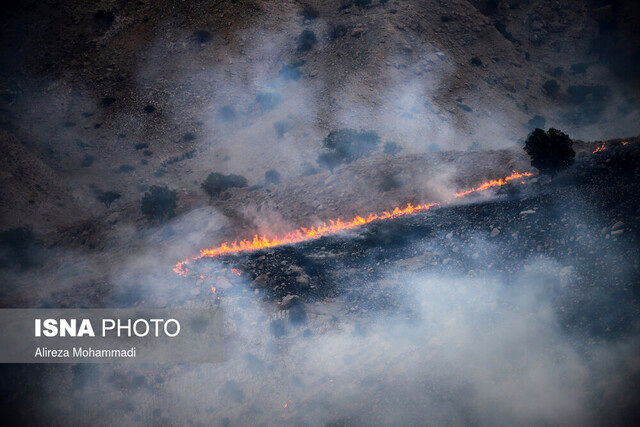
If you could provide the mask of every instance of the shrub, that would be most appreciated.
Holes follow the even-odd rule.
[[[547,81],[543,84],[543,89],[545,93],[549,96],[554,96],[558,93],[559,89],[559,85],[557,81],[552,79]]]
[[[305,52],[311,50],[317,41],[317,39],[314,32],[310,30],[306,29],[298,36],[298,51]]]
[[[120,166],[120,168],[116,171],[119,173],[127,173],[132,171],[135,170],[135,167],[127,164],[124,164]]]
[[[115,17],[113,12],[104,10],[98,10],[94,15],[94,21],[97,26],[104,29],[109,28],[113,24]]]
[[[478,57],[473,57],[472,59],[471,57],[470,63],[475,66],[482,66],[482,62],[480,58]]]
[[[300,78],[302,73],[299,69],[304,63],[299,61],[291,64],[286,64],[282,66],[279,72],[280,77],[286,80],[292,80],[294,81]]]
[[[540,128],[536,128],[528,137],[523,148],[531,158],[531,165],[536,168],[542,173],[553,175],[562,170],[570,166],[574,161],[575,153],[572,148],[573,142],[568,135],[556,129],[552,128],[546,132]]]
[[[399,153],[402,149],[396,142],[388,142],[384,144],[383,152],[386,154],[394,155]]]
[[[261,92],[256,97],[256,101],[260,106],[262,108],[267,111],[273,109],[278,106],[278,104],[282,101],[282,97],[278,93],[270,92]]]
[[[175,216],[175,211],[177,204],[177,192],[165,186],[152,186],[147,193],[144,194],[141,204],[141,212],[150,220],[165,220]]]
[[[188,132],[183,135],[182,140],[186,142],[191,142],[195,140],[197,138],[195,134],[190,132]]]
[[[4,268],[9,267],[18,267],[22,269],[26,269],[40,264],[41,248],[41,244],[36,238],[30,226],[22,226],[0,232],[0,267]]]
[[[270,170],[265,173],[265,182],[268,183],[278,184],[280,181],[280,174],[275,170]]]
[[[210,32],[206,30],[200,29],[202,30],[198,30],[193,33],[193,38],[194,38],[196,42],[201,43],[201,44],[210,42],[212,38],[212,36]]]
[[[308,21],[312,21],[319,17],[319,12],[314,8],[312,6],[306,5],[300,13],[303,18],[303,20]]]
[[[231,188],[238,188],[247,187],[248,183],[247,179],[242,176],[233,174],[225,175],[215,172],[208,175],[204,182],[201,185],[202,188],[212,199],[216,197],[221,193]]]
[[[352,129],[341,129],[332,131],[325,138],[323,142],[324,146],[328,151],[320,155],[318,159],[318,163],[331,169],[342,163],[349,163],[359,158],[370,155],[377,147],[380,142],[380,138],[375,131],[356,131]]]
[[[85,155],[81,163],[81,167],[86,168],[84,167],[89,167],[94,163],[95,159],[95,157],[87,154],[88,155]]]
[[[334,41],[340,38],[345,36],[348,33],[349,29],[347,26],[338,24],[339,25],[332,24],[330,28],[329,35],[330,39]]]
[[[112,203],[122,197],[119,193],[112,191],[107,191],[105,192],[100,192],[97,196],[97,200],[105,204],[105,205],[108,209]]]

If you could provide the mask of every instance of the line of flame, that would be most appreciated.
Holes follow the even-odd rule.
[[[594,154],[603,151],[606,149],[606,144],[604,143],[600,146],[596,147],[596,149],[591,153]],[[626,145],[626,143],[623,143],[623,145]]]
[[[428,210],[433,207],[441,206],[440,202],[435,202],[414,206],[409,203],[404,208],[396,207],[392,210],[379,213],[372,213],[366,216],[356,216],[350,221],[345,222],[340,219],[332,220],[319,226],[308,228],[302,227],[281,237],[254,236],[252,240],[245,239],[231,243],[225,242],[215,248],[203,249],[198,256],[179,262],[174,266],[173,271],[182,276],[186,276],[189,270],[186,265],[193,261],[203,258],[214,257],[225,254],[250,251],[300,242],[315,239],[344,230],[352,229],[376,221],[400,217]],[[484,191],[493,187],[502,186],[514,180],[531,177],[533,173],[525,172],[519,173],[514,171],[510,176],[488,181],[475,188],[454,194],[454,198],[462,197],[472,193]],[[442,203],[448,203],[448,200]]]

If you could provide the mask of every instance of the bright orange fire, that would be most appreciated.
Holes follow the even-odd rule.
[[[592,153],[593,154],[603,151],[606,149],[606,146],[603,142],[603,144],[597,147]]]
[[[454,197],[457,198],[461,197],[477,192],[484,191],[490,188],[498,186],[502,186],[513,180],[529,177],[534,174],[528,172],[520,173],[513,171],[513,173],[505,178],[501,178],[488,181],[475,188],[454,194]]]
[[[179,262],[174,266],[173,271],[182,276],[187,276],[189,269],[185,266],[193,261],[203,258],[215,257],[219,255],[250,251],[300,242],[315,239],[344,230],[352,229],[376,221],[400,217],[426,211],[443,203],[449,203],[450,199],[442,203],[435,202],[414,206],[409,203],[404,208],[396,207],[392,210],[379,213],[371,213],[365,216],[357,216],[348,222],[340,219],[332,220],[319,226],[308,228],[302,227],[281,237],[254,236],[252,240],[245,239],[231,243],[225,242],[218,247],[202,250],[198,256]],[[454,194],[454,198],[462,197],[473,193],[487,190],[491,188],[505,185],[511,181],[531,177],[532,173],[527,172],[519,173],[514,171],[510,176],[488,181],[475,188]]]

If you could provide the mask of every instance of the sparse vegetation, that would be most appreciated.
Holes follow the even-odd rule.
[[[270,110],[276,108],[281,101],[282,101],[282,97],[278,93],[272,92],[261,92],[256,97],[256,102],[265,110]]]
[[[121,194],[118,193],[114,191],[107,191],[105,192],[99,192],[96,199],[105,205],[105,207],[109,208],[113,202],[121,198]]]
[[[402,149],[396,142],[386,142],[383,148],[383,152],[386,154],[395,155],[399,153]]]
[[[298,51],[305,52],[311,50],[317,41],[317,39],[314,32],[308,29],[304,29],[298,37],[297,41],[298,47]]]
[[[117,171],[119,173],[127,173],[132,171],[135,170],[135,167],[127,164],[122,164]]]
[[[197,138],[195,134],[190,132],[188,132],[184,134],[182,139],[186,142],[191,142],[195,140]]]
[[[176,156],[173,157],[162,162],[161,167],[164,167],[173,164],[178,163],[187,159],[191,159],[191,158],[195,157],[196,152],[195,148],[194,150],[190,150],[180,155]]]
[[[81,167],[86,168],[86,167],[90,167],[94,162],[95,161],[95,157],[87,154],[88,155],[85,155],[81,163]]]
[[[542,129],[536,128],[528,137],[523,148],[531,158],[531,165],[536,168],[542,173],[553,175],[569,166],[574,162],[575,152],[572,147],[573,142],[568,135],[556,129],[552,128],[546,132]]]
[[[299,60],[298,62],[290,64],[283,65],[279,72],[279,76],[285,80],[298,80],[301,76],[301,72],[298,68],[305,63]]]
[[[380,138],[375,131],[358,131],[351,129],[341,129],[330,132],[324,140],[323,145],[328,151],[320,155],[317,160],[319,164],[332,170],[341,163],[349,163],[361,157],[370,155],[377,147],[380,142]]]
[[[352,6],[355,6],[363,8],[370,6],[372,2],[372,0],[342,0],[342,3],[340,7],[341,10],[347,9]]]
[[[269,183],[273,184],[278,184],[280,181],[280,174],[275,170],[270,170],[265,173],[265,181],[268,185]]]
[[[337,25],[332,25],[330,29],[329,34],[330,39],[335,41],[336,40],[340,38],[345,36],[348,32],[348,27],[344,25],[339,24]]]
[[[559,85],[557,81],[552,79],[551,80],[547,80],[543,85],[543,89],[546,94],[551,97],[555,96],[559,91]]]
[[[319,12],[313,7],[309,5],[306,5],[299,14],[303,17],[304,22],[305,21],[312,21],[319,17]]]
[[[101,99],[101,102],[102,106],[107,107],[115,103],[116,99],[117,98],[111,97],[105,97]]]
[[[201,29],[194,32],[193,35],[195,41],[201,44],[207,43],[211,41],[212,37],[211,33],[207,30],[205,30]]]
[[[236,111],[234,107],[230,105],[226,105],[222,107],[221,107],[218,114],[221,120],[225,121],[226,122],[230,122],[234,121],[237,117],[237,115]]]
[[[248,183],[247,179],[242,176],[233,174],[225,175],[215,172],[208,175],[204,182],[201,185],[202,188],[212,199],[218,197],[223,192],[231,188],[238,188],[247,187]]]
[[[177,192],[165,186],[153,186],[143,196],[141,204],[141,211],[149,220],[162,221],[172,218],[175,214],[175,210],[177,206]]]
[[[110,27],[114,21],[115,17],[113,12],[104,10],[98,10],[94,15],[94,23],[101,29],[106,29]]]
[[[41,244],[34,234],[30,226],[22,226],[0,232],[0,268],[18,267],[24,270],[36,266],[40,263],[41,249]]]

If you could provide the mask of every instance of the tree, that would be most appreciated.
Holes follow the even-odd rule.
[[[175,216],[175,209],[177,205],[177,192],[165,186],[152,186],[147,193],[144,194],[141,204],[141,212],[150,220],[165,220]]]
[[[523,148],[531,158],[531,165],[536,168],[542,173],[553,175],[569,166],[574,162],[575,152],[572,148],[573,142],[568,135],[556,129],[552,128],[546,132],[542,129],[536,128],[528,137]]]
[[[119,193],[112,191],[108,191],[104,192],[98,193],[97,200],[104,204],[108,209],[112,203],[122,197]]]
[[[221,193],[231,188],[239,188],[246,187],[248,183],[247,179],[242,176],[233,174],[225,175],[215,172],[208,175],[204,182],[201,185],[202,188],[212,199],[216,197]]]

